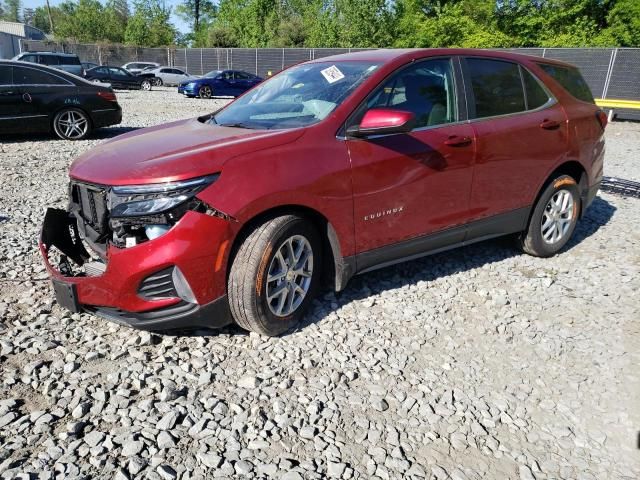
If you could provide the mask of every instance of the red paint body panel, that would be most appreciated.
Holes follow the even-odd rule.
[[[473,141],[467,146],[449,146],[443,143],[453,136],[473,138],[473,129],[467,123],[415,131],[407,135],[386,136],[367,140],[347,140],[353,168],[353,187],[356,242],[358,253],[422,235],[432,233],[465,223],[469,216],[469,196],[473,176],[474,148]]]
[[[137,312],[158,309],[178,302],[179,298],[149,301],[137,296],[137,289],[144,278],[166,267],[173,265],[178,266],[189,283],[199,304],[206,304],[225,294],[226,285],[226,265],[225,260],[218,263],[217,258],[220,251],[224,247],[222,254],[226,259],[226,250],[233,233],[230,223],[222,219],[192,212],[188,212],[169,232],[161,237],[130,248],[118,248],[111,245],[108,250],[107,269],[104,274],[94,277],[65,277],[48,262],[45,245],[39,244],[50,277],[76,284],[79,302],[83,304],[121,308],[126,311]]]
[[[154,310],[180,300],[146,301],[136,294],[141,279],[167,266],[177,264],[201,305],[225,295],[228,256],[240,230],[251,220],[270,209],[293,206],[311,209],[326,219],[336,231],[342,255],[346,257],[440,231],[476,220],[530,205],[550,173],[565,161],[576,160],[586,169],[589,186],[597,183],[602,175],[604,132],[595,117],[597,106],[576,100],[537,66],[536,61],[557,62],[501,52],[454,49],[384,50],[358,52],[320,59],[313,62],[380,61],[379,67],[323,121],[312,126],[287,130],[255,130],[207,125],[193,119],[131,132],[104,143],[78,158],[71,167],[71,178],[108,186],[158,183],[220,173],[219,179],[196,196],[231,220],[189,211],[169,232],[159,238],[125,249],[109,246],[106,272],[98,277],[65,277],[47,262],[50,276],[76,284],[80,304],[116,307],[131,312]],[[344,139],[345,123],[367,95],[397,69],[417,59],[457,55],[499,58],[519,62],[539,77],[558,100],[558,105],[539,111],[419,129],[410,133],[361,139]],[[390,120],[388,111],[379,115],[373,112],[366,118],[370,125]],[[548,119],[560,123],[556,130],[546,130],[539,126]],[[406,121],[406,113],[396,112],[395,121]]]

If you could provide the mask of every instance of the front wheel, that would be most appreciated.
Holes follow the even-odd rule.
[[[257,228],[246,238],[240,247],[232,263],[228,281],[228,298],[233,317],[242,328],[266,335],[275,336],[287,331],[299,323],[315,295],[321,275],[322,261],[321,243],[317,232],[313,225],[301,217],[290,215],[286,215],[268,221]]]
[[[141,84],[141,89],[145,91],[150,91],[152,87],[152,84],[150,80],[143,80]]]
[[[210,86],[206,85],[199,87],[198,93],[200,98],[204,98],[208,99],[212,97],[213,93],[213,92]]]
[[[82,110],[74,108],[70,108],[61,111],[56,114],[53,120],[53,128],[56,135],[60,138],[66,140],[80,140],[86,138],[91,129],[91,124],[88,115]]]
[[[581,207],[581,199],[577,183],[570,175],[560,175],[551,181],[546,187],[535,206],[527,229],[520,238],[520,244],[523,251],[531,255],[541,257],[550,257],[559,252],[566,244],[571,237],[576,227]]]

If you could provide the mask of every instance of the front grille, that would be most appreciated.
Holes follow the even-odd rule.
[[[101,236],[107,232],[108,220],[107,195],[106,188],[102,186],[76,182],[71,182],[71,200],[77,207],[77,212],[85,224]]]
[[[146,300],[155,300],[169,298],[175,298],[179,297],[173,281],[173,275],[174,267],[170,267],[159,271],[145,278],[141,283],[138,289],[138,295]]]

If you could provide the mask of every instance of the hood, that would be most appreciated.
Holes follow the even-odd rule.
[[[181,180],[219,172],[224,164],[233,157],[278,146],[294,141],[304,133],[304,129],[286,130],[254,130],[205,124],[196,119],[189,119],[127,133],[106,142],[78,157],[71,165],[70,176],[78,180],[106,185],[125,185],[155,183]]]

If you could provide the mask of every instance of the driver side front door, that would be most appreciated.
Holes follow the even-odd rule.
[[[416,117],[416,127],[407,134],[380,135],[363,139],[346,138],[352,164],[354,200],[354,215],[358,270],[363,271],[375,265],[389,264],[432,250],[464,241],[464,225],[469,219],[469,204],[475,148],[474,130],[469,124],[463,123],[465,112],[458,108],[459,101],[463,96],[457,59],[446,57],[414,62],[393,75],[367,99],[353,120],[356,125],[368,108],[384,108],[411,111]]]

